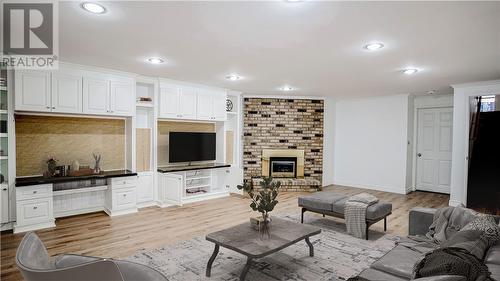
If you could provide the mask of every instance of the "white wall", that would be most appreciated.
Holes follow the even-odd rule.
[[[334,131],[335,109],[335,100],[330,97],[324,99],[324,112],[323,149],[323,186],[329,185],[334,183]]]
[[[451,182],[450,205],[466,204],[467,198],[467,185],[468,163],[468,145],[470,104],[469,100],[471,96],[494,94],[500,93],[500,79],[493,81],[489,81],[456,85],[452,85],[454,89],[453,133],[452,166]]]
[[[334,170],[333,179],[335,184],[374,189],[402,194],[406,193],[408,122],[408,109],[409,95],[400,95],[370,98],[341,100],[335,103],[334,131],[335,140],[334,144]]]

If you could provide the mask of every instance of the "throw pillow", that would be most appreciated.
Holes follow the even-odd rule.
[[[500,228],[495,221],[495,219],[492,215],[484,214],[479,214],[476,218],[463,227],[461,230],[480,230],[484,232],[486,236],[494,241],[496,241],[500,240]]]

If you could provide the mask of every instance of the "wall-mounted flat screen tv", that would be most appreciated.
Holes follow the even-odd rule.
[[[169,163],[186,162],[201,161],[216,160],[216,133],[183,132],[169,132]]]

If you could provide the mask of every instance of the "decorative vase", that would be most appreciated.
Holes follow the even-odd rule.
[[[261,238],[265,238],[267,235],[267,239],[271,237],[270,229],[271,219],[268,213],[266,212],[267,213],[262,213],[262,220],[260,224],[259,225],[259,230],[261,237]]]
[[[52,159],[51,159],[47,161],[48,168],[48,172],[50,176],[54,176],[56,171],[57,164],[56,160]]]

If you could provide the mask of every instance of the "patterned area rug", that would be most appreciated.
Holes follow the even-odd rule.
[[[345,225],[330,219],[309,216],[305,222],[322,228],[322,234],[311,237],[310,241],[314,244],[315,256],[310,258],[307,244],[302,241],[269,256],[255,261],[246,276],[246,280],[260,281],[275,280],[346,280],[367,268],[377,259],[393,248],[399,237],[370,231],[370,241],[363,240],[345,234]],[[126,259],[148,265],[159,270],[167,276],[168,280],[177,280],[181,281],[194,280],[238,280],[241,271],[246,261],[246,257],[235,252],[221,247],[218,255],[213,264],[210,278],[205,277],[206,264],[213,251],[214,244],[206,241],[204,237],[199,237],[176,244],[140,252]],[[290,215],[280,215],[279,217],[299,222],[298,216]]]

